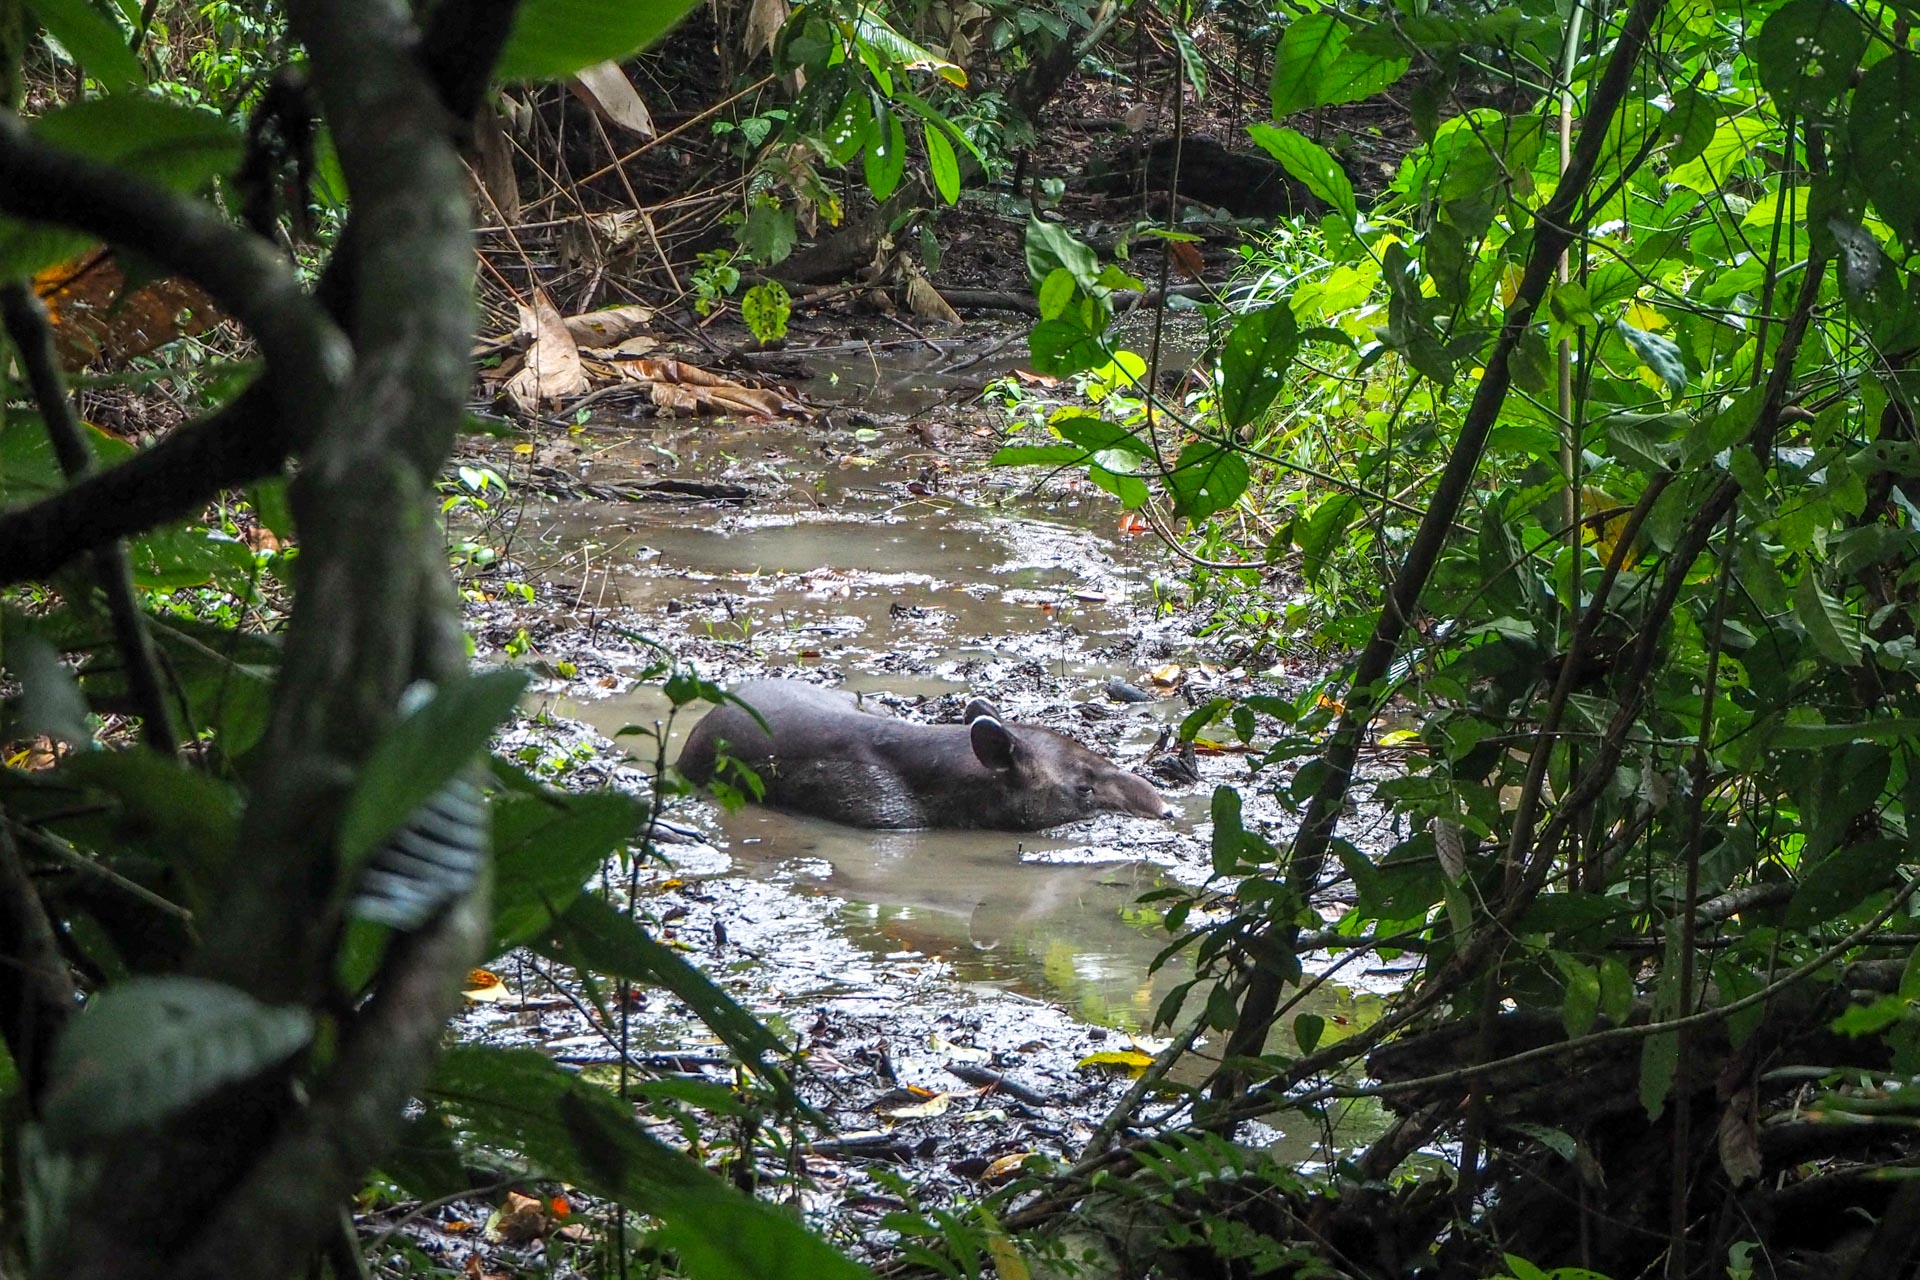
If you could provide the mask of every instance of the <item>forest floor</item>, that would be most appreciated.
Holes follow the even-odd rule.
[[[723,683],[763,675],[795,676],[868,692],[907,718],[956,720],[968,694],[988,695],[1013,719],[1049,725],[1157,778],[1180,815],[1168,825],[1111,815],[1042,833],[858,831],[753,807],[730,815],[700,798],[673,802],[660,859],[607,875],[615,901],[630,905],[802,1054],[801,1095],[830,1120],[831,1134],[761,1134],[756,1163],[794,1170],[809,1214],[850,1243],[881,1246],[902,1173],[927,1204],[947,1203],[1014,1174],[1029,1155],[1069,1164],[1159,1042],[1146,1033],[1164,996],[1190,974],[1183,956],[1153,968],[1169,937],[1139,894],[1165,884],[1201,887],[1210,875],[1208,803],[1215,784],[1243,784],[1249,822],[1283,837],[1290,818],[1231,743],[1188,759],[1165,748],[1170,731],[1197,702],[1226,693],[1297,693],[1317,671],[1311,656],[1271,645],[1236,654],[1200,635],[1209,614],[1183,605],[1178,564],[1152,537],[1129,533],[1112,498],[1071,479],[991,470],[984,462],[1015,422],[981,391],[1019,366],[1025,347],[997,326],[972,326],[930,343],[866,344],[823,324],[785,352],[807,376],[784,390],[807,411],[779,419],[637,418],[610,412],[542,434],[532,454],[477,436],[464,463],[495,467],[514,488],[510,503],[456,519],[456,537],[497,547],[500,558],[468,578],[469,620],[483,661],[516,661],[537,672],[536,695],[507,748],[560,785],[650,789],[660,752],[647,730],[662,725],[669,761],[698,708],[675,715],[646,670],[664,656]],[[622,1048],[574,983],[521,952],[492,966],[505,982],[458,1020],[458,1035],[539,1047],[586,1072],[614,1071]],[[629,1007],[625,1051],[651,1074],[730,1082],[733,1067],[711,1036],[662,991]],[[1331,1035],[1370,1022],[1395,973],[1348,973],[1301,1009],[1325,1018]],[[407,1237],[430,1251],[473,1249],[476,1207],[455,1203],[407,1224]],[[664,479],[737,495],[725,501],[622,501],[617,495]],[[1269,1134],[1305,1164],[1333,1157],[1326,1133]],[[1365,1110],[1337,1138],[1339,1149],[1367,1141],[1383,1121]],[[554,1240],[493,1241],[521,1263]],[[1205,1048],[1175,1082],[1199,1081]]]

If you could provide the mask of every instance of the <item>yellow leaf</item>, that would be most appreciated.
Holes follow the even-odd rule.
[[[1142,1074],[1153,1062],[1153,1056],[1136,1050],[1101,1051],[1087,1056],[1076,1064],[1078,1068],[1099,1067],[1123,1068],[1135,1076]]]
[[[513,446],[513,453],[520,455],[531,455],[534,450],[534,446],[530,443],[520,443]]]
[[[514,995],[498,975],[483,969],[473,969],[467,975],[467,987],[462,994],[470,1001],[480,1003],[509,1001]]]
[[[1668,322],[1663,314],[1646,302],[1636,299],[1628,304],[1623,317],[1626,323],[1644,331],[1654,331],[1668,327]]]
[[[989,1182],[997,1181],[1017,1173],[1033,1153],[1023,1150],[1006,1154],[992,1161],[982,1172],[980,1176],[982,1181]]]
[[[943,1115],[951,1106],[951,1095],[943,1093],[932,1095],[926,1102],[883,1111],[882,1114],[894,1118],[927,1118]]]

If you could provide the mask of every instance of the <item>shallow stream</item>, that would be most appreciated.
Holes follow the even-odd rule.
[[[964,402],[992,372],[993,362],[950,376],[922,349],[875,357],[819,356],[806,395],[823,410],[816,422],[600,421],[543,450],[539,461],[603,485],[670,477],[742,484],[754,495],[744,503],[658,504],[568,500],[524,506],[516,529],[496,530],[515,577],[540,585],[538,610],[499,600],[476,615],[496,643],[524,627],[540,670],[539,709],[614,739],[625,727],[663,724],[671,757],[688,724],[638,672],[662,651],[723,682],[770,674],[799,676],[883,696],[896,715],[955,719],[966,695],[990,697],[1009,718],[1057,727],[1131,768],[1199,697],[1287,685],[1289,672],[1219,670],[1192,635],[1199,620],[1159,606],[1177,593],[1177,567],[1152,540],[1122,536],[1115,502],[1066,478],[987,470],[992,416]],[[861,831],[754,807],[728,814],[701,800],[674,810],[706,843],[668,849],[675,866],[647,876],[640,905],[763,1016],[795,1033],[807,1017],[844,1017],[888,1045],[898,1081],[938,1091],[961,1088],[924,1046],[966,1040],[1014,1078],[1022,1068],[1080,1095],[1080,1113],[1095,1120],[1124,1078],[1089,1096],[1074,1065],[1087,1053],[1124,1048],[1188,971],[1183,957],[1148,972],[1170,939],[1140,894],[1166,882],[1201,885],[1209,873],[1207,808],[1214,785],[1248,779],[1244,756],[1201,756],[1199,784],[1162,787],[1180,816],[1165,824],[1111,815],[1037,834]],[[592,1046],[550,1006],[471,1011],[468,1033]],[[1304,1004],[1336,1035],[1372,1019],[1379,997],[1330,984]],[[1284,835],[1286,815],[1256,788],[1247,788],[1248,817]],[[1114,679],[1157,695],[1143,704],[1111,699]],[[1301,1160],[1328,1153],[1300,1134]],[[642,773],[652,758],[624,736]],[[1357,984],[1382,991],[1392,976]]]

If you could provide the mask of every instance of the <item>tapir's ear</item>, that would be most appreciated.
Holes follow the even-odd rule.
[[[989,769],[1001,772],[1011,771],[1015,766],[1018,747],[1013,735],[993,714],[986,714],[971,720],[969,727],[970,743],[976,758]]]
[[[967,703],[963,715],[963,723],[970,724],[983,717],[998,719],[999,714],[993,704],[982,698],[973,698]]]

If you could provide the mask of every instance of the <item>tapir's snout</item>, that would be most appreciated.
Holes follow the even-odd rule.
[[[1152,782],[1141,775],[1122,771],[1119,775],[1121,782],[1120,803],[1111,807],[1134,816],[1153,819],[1170,820],[1176,816],[1176,811]]]

